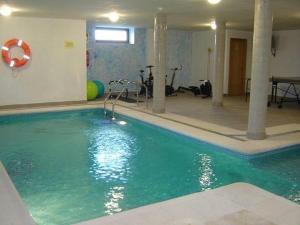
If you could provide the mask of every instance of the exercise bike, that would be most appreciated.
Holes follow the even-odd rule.
[[[171,82],[170,85],[166,85],[165,88],[165,95],[168,96],[176,96],[175,92],[176,92],[173,86],[174,85],[174,81],[176,76],[176,72],[182,70],[182,65],[180,65],[180,68],[176,67],[175,68],[171,68],[171,71],[173,71],[172,76]]]
[[[151,98],[153,97],[153,77],[152,68],[155,66],[151,65],[146,66],[147,69],[149,69],[148,79],[144,79],[144,72],[145,72],[144,70],[140,70],[140,76],[139,74],[141,81],[141,83],[145,85],[147,87],[148,93],[148,97]],[[146,95],[146,88],[143,86],[142,86],[139,94],[142,95]]]
[[[153,77],[152,68],[155,66],[151,65],[149,65],[145,67],[149,69],[149,74],[147,79],[145,81],[144,76],[144,70],[140,70],[140,73],[141,83],[147,86],[149,99],[153,97]],[[165,88],[165,95],[168,96],[176,96],[176,92],[173,86],[174,85],[174,81],[176,76],[176,72],[182,70],[182,65],[179,66],[181,67],[177,67],[170,69],[173,71],[171,80],[170,85],[166,85]],[[141,95],[145,95],[146,91],[146,88],[142,86],[139,94]],[[166,77],[167,79],[167,74]]]

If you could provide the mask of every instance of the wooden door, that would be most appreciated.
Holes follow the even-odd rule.
[[[245,89],[246,64],[247,48],[247,41],[248,40],[244,39],[231,38],[230,43],[230,57],[229,78],[229,95],[232,96],[239,96],[244,95]]]

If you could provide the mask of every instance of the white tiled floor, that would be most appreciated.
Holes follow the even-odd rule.
[[[196,119],[199,119],[211,123],[240,130],[247,130],[248,116],[249,102],[250,101],[246,102],[244,96],[231,97],[225,96],[224,101],[223,107],[219,108],[212,107],[210,98],[203,99],[189,94],[178,94],[178,96],[174,97],[167,98],[167,108],[169,113],[177,114]],[[292,103],[285,103],[282,109],[279,109],[276,104],[272,104],[267,111],[267,117],[266,126],[271,127],[288,124],[300,123],[300,105],[294,102]]]
[[[246,137],[246,132],[227,127],[209,123],[208,122],[170,113],[166,113],[158,115],[153,115],[149,113],[146,115],[139,111],[132,110],[131,108],[117,107],[116,110],[120,113],[136,118],[143,121],[149,122],[158,126],[163,127],[182,134],[223,147],[245,154],[253,154],[265,152],[280,148],[282,148],[300,143],[300,124],[290,124],[267,128],[269,134],[268,138],[264,140],[248,140]]]
[[[31,216],[30,215],[28,210],[27,210],[14,186],[5,170],[1,162],[0,163],[0,224],[3,225],[33,225],[35,224]]]
[[[252,185],[243,183],[236,183],[216,189],[190,195],[159,203],[123,212],[112,216],[108,216],[97,219],[84,222],[76,225],[300,225],[300,206],[294,203],[258,188]]]
[[[243,153],[252,154],[264,152],[293,145],[300,144],[300,106],[296,103],[286,103],[282,109],[278,109],[276,105],[272,105],[268,110],[267,117],[267,126],[266,131],[268,136],[265,140],[257,141],[246,139],[246,133],[248,114],[248,104],[243,97],[224,97],[224,107],[220,107],[216,108],[211,106],[211,98],[204,99],[190,95],[185,94],[167,98],[167,113],[156,115],[160,118],[164,118],[174,122],[180,122],[175,126],[169,126],[163,121],[155,122],[155,124],[192,136],[199,139]],[[142,103],[140,107],[136,107],[135,104],[131,104],[129,108],[134,108],[151,114],[151,100],[147,110]],[[138,117],[138,115],[133,115],[142,120],[148,120],[149,118],[144,116]],[[128,107],[130,105],[120,101],[120,105]],[[117,108],[122,113],[126,113],[123,109]],[[187,130],[185,126],[191,126]]]

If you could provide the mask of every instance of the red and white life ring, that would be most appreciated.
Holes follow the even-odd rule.
[[[2,46],[2,57],[4,61],[9,67],[14,68],[18,68],[24,66],[30,59],[31,55],[31,51],[29,46],[27,43],[20,39],[12,39],[8,41]],[[16,58],[11,59],[10,54],[9,55],[11,48],[15,48],[13,47],[19,47],[23,49],[23,58],[20,59]]]

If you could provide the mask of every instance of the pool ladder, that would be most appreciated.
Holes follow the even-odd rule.
[[[107,116],[107,105],[108,101],[112,99],[112,95],[114,91],[115,88],[121,87],[121,90],[115,99],[114,99],[110,102],[112,105],[112,120],[115,120],[115,106],[117,103],[119,99],[126,90],[127,92],[129,87],[134,85],[136,88],[137,106],[139,105],[139,92],[141,87],[144,87],[146,90],[146,108],[148,108],[148,90],[147,86],[141,83],[134,81],[130,81],[123,79],[119,79],[121,80],[111,81],[109,84],[109,92],[104,102],[104,115]]]

